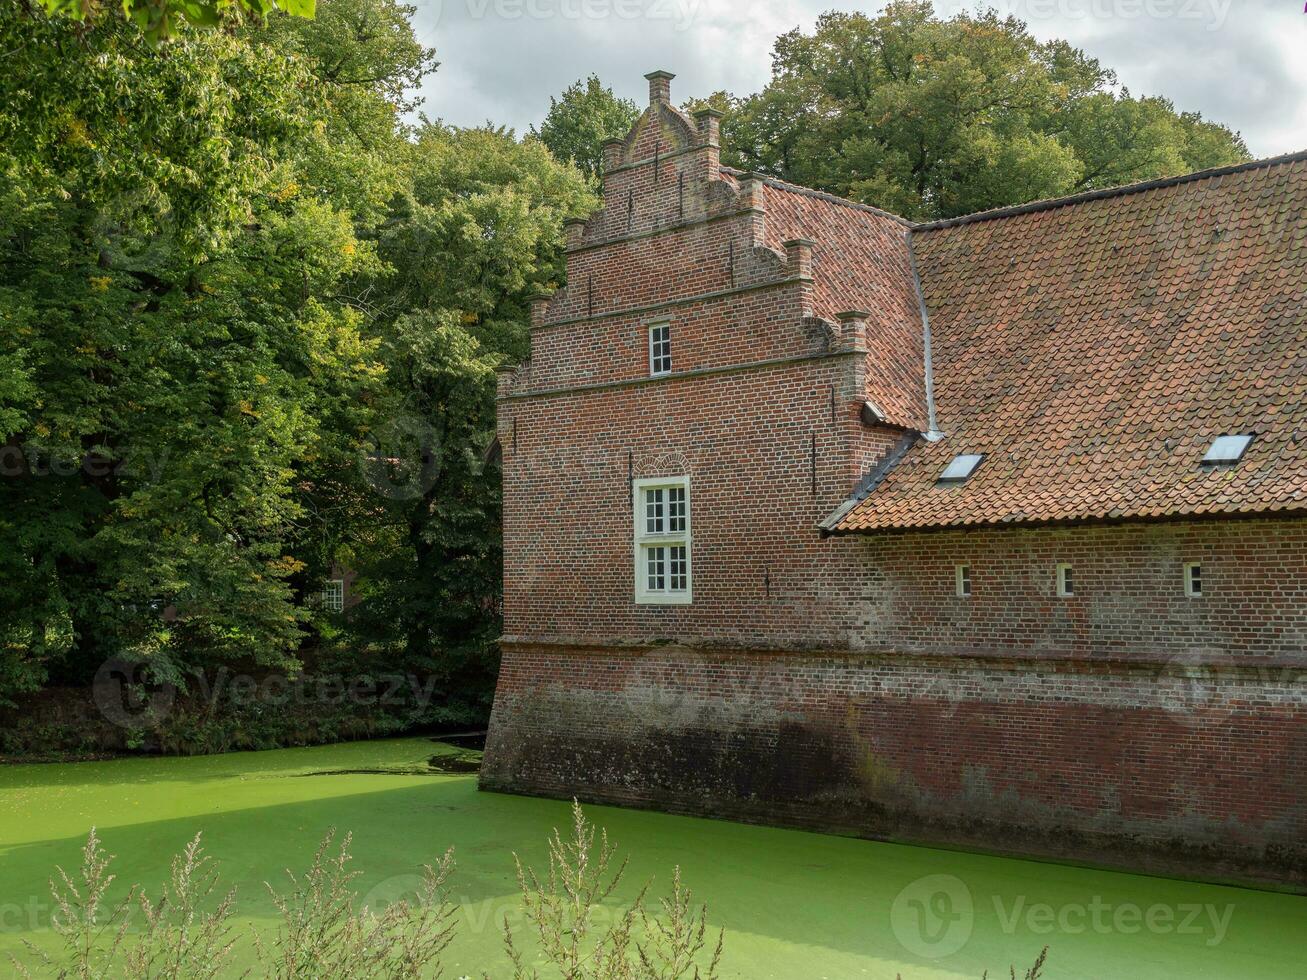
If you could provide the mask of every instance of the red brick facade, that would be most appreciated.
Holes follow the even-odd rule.
[[[928,426],[923,339],[906,222],[871,210],[719,167],[713,114],[690,121],[663,99],[669,78],[653,76],[651,107],[628,140],[607,147],[603,210],[569,228],[568,287],[533,309],[531,362],[501,376],[499,434],[504,466],[505,652],[481,782],[487,788],[622,802],[900,839],[959,842],[1017,852],[1066,855],[1209,875],[1307,883],[1307,662],[1307,522],[1286,518],[824,535],[817,529],[867,476],[894,463]],[[663,476],[689,477],[693,602],[637,603],[632,483]],[[648,326],[670,323],[672,373],[650,378]],[[1184,565],[1201,564],[1203,596],[1185,595]],[[1074,568],[1074,596],[1056,596],[1055,567]],[[957,565],[968,566],[971,596],[956,595]]]

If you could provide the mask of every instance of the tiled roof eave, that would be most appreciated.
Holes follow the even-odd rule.
[[[830,536],[850,536],[898,533],[1001,530],[1143,523],[1165,523],[1202,521],[1295,518],[1307,517],[1307,501],[1300,500],[1220,509],[1169,509],[1165,511],[1098,512],[1042,518],[1016,513],[996,517],[964,518],[953,520],[925,520],[918,523],[903,521],[870,522],[851,528],[845,522],[825,532]]]

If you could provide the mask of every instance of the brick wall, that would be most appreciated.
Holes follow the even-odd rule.
[[[607,800],[908,839],[939,840],[1217,875],[1307,882],[1307,736],[1301,694],[1307,671],[1307,521],[1218,521],[821,538],[816,526],[904,436],[895,426],[863,424],[863,399],[886,403],[892,419],[919,419],[920,342],[912,298],[900,289],[907,260],[892,218],[716,169],[713,117],[692,120],[656,101],[628,141],[607,147],[603,210],[569,228],[568,287],[533,309],[531,362],[500,376],[498,431],[504,459],[505,630],[503,663],[482,778],[487,788]],[[689,476],[694,601],[686,605],[636,604],[631,481],[649,476]],[[672,324],[673,375],[648,378],[647,325]],[[1204,596],[1185,597],[1182,566],[1202,562]],[[1055,595],[1054,568],[1073,565],[1076,595]],[[954,567],[970,566],[972,596],[954,595]]]
[[[489,788],[612,802],[901,840],[964,844],[1013,853],[1058,856],[1203,877],[1307,884],[1307,817],[1307,712],[1290,691],[1304,682],[1303,668],[1136,666],[1069,658],[784,653],[683,647],[513,646],[506,649],[481,785]]]

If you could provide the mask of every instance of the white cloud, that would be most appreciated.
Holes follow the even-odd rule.
[[[758,90],[769,78],[771,45],[778,34],[797,26],[809,31],[823,9],[869,9],[862,4],[800,0],[750,4],[733,0],[415,0],[418,35],[435,47],[442,66],[424,87],[426,114],[465,126],[490,120],[522,131],[543,117],[551,96],[592,71],[623,95],[645,104],[644,72],[660,67],[678,74],[672,93],[678,99],[722,89],[742,94]],[[1110,66],[1133,93],[1167,96],[1182,110],[1196,111],[1241,131],[1256,156],[1267,156],[1307,148],[1307,16],[1294,0],[992,0],[991,6],[1024,19],[1038,38],[1064,38]],[[969,0],[936,0],[941,14],[976,8]]]

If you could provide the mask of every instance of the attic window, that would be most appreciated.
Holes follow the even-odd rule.
[[[961,483],[968,479],[984,459],[984,454],[961,454],[954,457],[939,475],[938,482],[943,483]]]
[[[864,425],[872,426],[885,422],[887,417],[884,411],[875,403],[869,400],[864,400],[860,410],[860,416],[861,420]]]
[[[1239,462],[1254,438],[1252,434],[1221,435],[1215,439],[1202,461],[1203,465],[1210,465],[1233,464]]]

